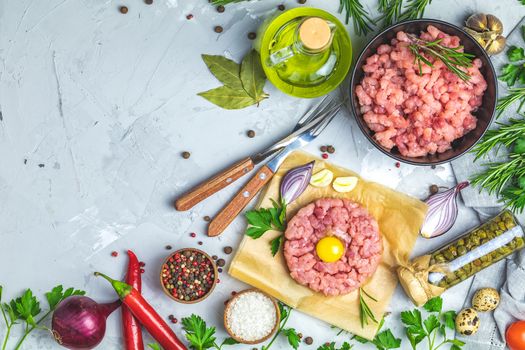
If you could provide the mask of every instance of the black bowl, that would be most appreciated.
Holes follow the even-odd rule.
[[[459,27],[439,20],[429,19],[420,19],[401,22],[386,29],[373,38],[363,50],[359,56],[353,69],[350,88],[350,101],[353,112],[359,126],[370,142],[382,152],[399,161],[415,165],[435,165],[451,161],[469,151],[479,140],[487,130],[494,118],[497,101],[497,78],[496,73],[487,53],[472,37]],[[483,65],[480,70],[488,85],[482,100],[482,104],[474,114],[478,120],[476,128],[467,134],[453,142],[451,149],[443,153],[438,153],[421,157],[407,157],[400,154],[396,147],[391,150],[386,149],[373,139],[374,132],[369,129],[361,114],[355,91],[356,86],[362,81],[364,74],[362,67],[368,57],[374,54],[379,46],[383,44],[389,44],[391,39],[395,37],[398,31],[402,31],[419,35],[421,31],[425,31],[428,25],[432,25],[445,33],[459,37],[466,52],[473,54],[482,61]]]

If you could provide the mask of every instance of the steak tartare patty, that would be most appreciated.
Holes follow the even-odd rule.
[[[325,198],[316,201],[302,208],[289,222],[285,234],[284,255],[292,278],[299,283],[306,286],[315,291],[330,296],[346,294],[356,289],[369,277],[374,273],[380,261],[382,250],[382,243],[377,223],[367,210],[351,200]],[[321,261],[316,252],[315,248],[318,241],[328,235],[332,235],[340,239],[344,246],[344,255],[337,262],[329,263]]]
[[[482,103],[483,94],[487,88],[487,84],[480,71],[482,63],[477,57],[470,68],[465,70],[471,77],[466,83],[450,71],[441,61],[425,55],[426,59],[432,63],[433,67],[422,64],[421,71],[409,46],[412,40],[405,32],[400,31],[390,44],[378,46],[377,53],[367,58],[366,63],[362,68],[366,75],[355,89],[363,119],[371,130],[375,132],[374,139],[381,145],[389,150],[396,147],[403,156],[417,157],[444,152],[451,148],[452,142],[476,128],[477,118],[472,114]],[[456,36],[451,36],[430,25],[425,32],[421,32],[420,39],[427,41],[441,40],[440,44],[447,47],[456,48],[460,46],[460,39]]]

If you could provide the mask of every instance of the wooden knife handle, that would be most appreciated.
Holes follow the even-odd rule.
[[[237,194],[229,204],[224,208],[219,213],[211,222],[208,229],[208,236],[212,237],[217,236],[223,232],[235,218],[248,204],[266,183],[273,177],[274,173],[265,165],[255,175]]]
[[[248,157],[235,164],[229,168],[200,184],[176,200],[175,204],[175,208],[180,211],[188,210],[200,202],[229,185],[253,169],[254,165],[253,161]]]

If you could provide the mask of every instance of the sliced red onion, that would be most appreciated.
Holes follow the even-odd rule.
[[[428,211],[421,229],[420,234],[426,238],[431,238],[439,236],[445,233],[453,227],[458,215],[457,196],[461,190],[469,186],[469,182],[462,182],[454,187],[442,192],[432,195],[425,201],[428,206]]]
[[[304,192],[308,185],[312,174],[313,168],[315,161],[310,162],[310,163],[297,167],[293,169],[289,170],[283,178],[280,187],[280,191],[281,199],[285,204],[289,204],[300,196]]]

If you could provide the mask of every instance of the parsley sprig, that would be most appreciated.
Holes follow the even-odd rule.
[[[199,315],[192,314],[191,316],[182,318],[181,322],[184,330],[186,338],[190,344],[190,348],[194,350],[201,350],[212,349],[221,350],[224,345],[233,345],[238,343],[234,338],[226,338],[219,344],[217,344],[215,335],[216,327],[208,327],[205,321]],[[153,346],[152,349],[156,349]]]
[[[514,86],[517,82],[520,84],[525,84],[525,52],[524,48],[519,47],[515,46],[511,46],[507,51],[507,59],[511,62],[503,66],[502,70],[502,74],[499,76],[500,80],[506,82],[508,87]]]
[[[422,314],[419,309],[414,309],[410,311],[405,311],[401,313],[401,320],[405,327],[405,332],[413,350],[416,350],[417,345],[425,339],[427,340],[428,350],[435,350],[446,344],[451,344],[450,350],[460,350],[464,343],[454,338],[447,338],[447,328],[453,330],[455,327],[454,322],[456,315],[455,311],[442,312],[443,301],[441,297],[436,297],[429,300],[423,307],[429,315],[423,320]]]
[[[400,338],[396,338],[390,329],[388,329],[381,331],[384,324],[384,316],[379,323],[378,332],[372,341],[369,340],[360,336],[355,335],[351,338],[363,344],[370,343],[376,346],[377,350],[384,350],[395,349],[400,348],[402,340]]]
[[[282,302],[278,302],[278,304],[281,316],[281,319],[278,330],[268,344],[261,347],[261,350],[268,350],[279,336],[281,334],[285,335],[287,339],[289,344],[293,349],[297,350],[299,346],[300,338],[297,332],[294,328],[285,328],[293,309]]]
[[[353,345],[351,345],[347,342],[343,342],[343,343],[340,348],[336,348],[335,343],[336,342],[332,342],[330,343],[326,343],[318,347],[317,350],[349,350],[353,348]]]
[[[13,349],[16,350],[20,349],[27,336],[36,329],[48,329],[41,325],[56,308],[61,301],[73,295],[85,295],[84,291],[69,288],[65,290],[62,285],[58,285],[45,294],[49,308],[43,315],[40,302],[33,293],[32,289],[27,289],[20,297],[12,299],[8,302],[2,302],[2,293],[3,289],[0,285],[0,310],[4,321],[6,325],[6,333],[3,340],[1,350],[6,349],[13,326],[18,324],[22,324],[24,328],[23,335],[18,341]]]
[[[248,211],[245,213],[249,226],[246,231],[246,235],[254,239],[258,239],[268,231],[273,230],[284,232],[286,228],[286,205],[283,200],[279,203],[272,199],[273,208],[261,208]],[[275,256],[282,244],[283,234],[281,234],[270,241],[270,246],[272,255]]]

